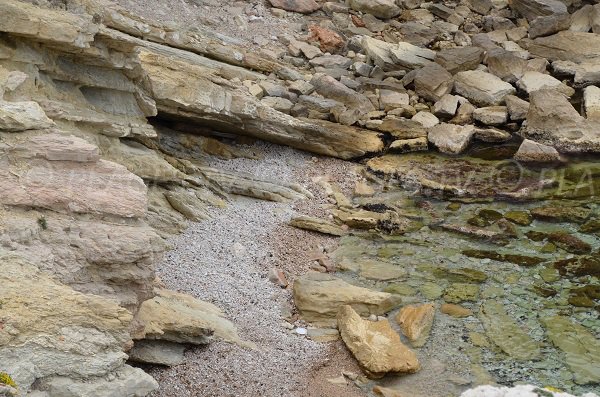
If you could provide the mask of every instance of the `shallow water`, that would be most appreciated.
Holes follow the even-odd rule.
[[[499,159],[483,160],[479,149],[475,157],[455,159],[433,154],[392,156],[384,161],[374,160],[368,164],[377,193],[372,198],[354,197],[353,202],[373,211],[392,211],[411,220],[411,227],[403,233],[379,230],[357,231],[341,239],[339,248],[332,254],[340,269],[338,275],[355,284],[400,294],[405,304],[430,302],[458,304],[473,311],[473,315],[465,318],[454,318],[437,311],[432,332],[426,345],[416,350],[423,364],[421,374],[389,377],[377,382],[413,395],[450,396],[474,385],[493,382],[501,384],[530,383],[576,393],[600,391],[600,227],[589,220],[600,219],[600,160],[588,159],[572,162],[569,166],[528,168]],[[488,171],[502,169],[504,173],[490,176]],[[556,207],[544,212],[535,209],[544,206]],[[390,271],[390,265],[404,271]],[[538,215],[527,225],[532,213]],[[428,392],[421,387],[429,382]]]

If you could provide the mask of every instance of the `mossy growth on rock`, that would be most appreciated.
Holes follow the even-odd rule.
[[[523,211],[509,211],[505,213],[504,217],[509,221],[519,225],[526,226],[530,225],[532,223],[533,219],[531,215],[527,212]]]
[[[600,218],[594,218],[596,219],[591,219],[581,226],[580,230],[578,230],[582,233],[593,233],[600,232]]]
[[[587,255],[579,257],[561,260],[554,262],[554,268],[558,270],[561,276],[573,277],[590,276],[600,277],[600,258],[593,255]]]
[[[529,256],[514,254],[502,254],[494,251],[478,250],[465,250],[461,252],[464,255],[472,258],[483,259],[489,259],[498,261],[503,262],[508,262],[516,264],[523,266],[535,266],[545,261],[545,259],[543,258]]]
[[[12,387],[16,389],[17,387],[17,385],[8,373],[4,372],[0,372],[0,384]]]

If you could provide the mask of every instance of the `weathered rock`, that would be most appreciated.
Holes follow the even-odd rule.
[[[566,12],[562,13],[559,13],[547,16],[539,16],[530,22],[529,37],[532,39],[539,37],[551,35],[561,31],[569,29],[571,22],[571,15]]]
[[[510,141],[512,139],[512,135],[506,131],[494,128],[475,128],[475,133],[474,137],[478,140],[483,142],[494,143],[498,143]]]
[[[461,126],[459,125],[442,123],[433,127],[428,130],[428,141],[444,153],[455,154],[459,154],[466,150],[470,143],[475,133],[475,128],[472,126]]]
[[[378,18],[385,19],[389,19],[394,17],[400,14],[401,9],[397,6],[393,0],[350,0],[349,4],[352,9],[372,15]]]
[[[367,97],[347,87],[330,76],[320,74],[314,76],[311,82],[317,92],[327,98],[332,99],[344,104],[349,109],[343,113],[340,118],[348,120],[339,120],[345,124],[349,125],[353,124],[364,115],[369,112],[375,110],[374,106]]]
[[[453,86],[453,82],[452,75],[445,69],[437,63],[431,63],[418,70],[414,78],[415,92],[421,97],[433,102],[440,100],[445,95],[451,93]]]
[[[333,31],[318,25],[310,25],[309,28],[310,37],[309,35],[309,41],[317,40],[320,44],[320,49],[324,52],[335,53],[340,51],[344,48],[345,44],[344,40],[340,35]]]
[[[600,140],[597,134],[598,122],[593,120],[586,120],[576,111],[565,96],[553,90],[542,90],[531,93],[530,100],[530,106],[527,116],[527,126],[522,132],[525,137],[543,144],[550,145],[562,152],[595,152],[600,151]]]
[[[186,347],[182,344],[165,341],[149,340],[143,340],[135,342],[134,346],[128,353],[130,361],[152,364],[170,366],[181,365],[184,361],[184,352]]]
[[[387,373],[415,373],[421,368],[415,353],[402,344],[399,336],[391,327],[387,320],[373,322],[361,319],[358,313],[350,306],[346,305],[341,307],[337,316],[338,327],[342,338],[344,342],[368,376],[375,378],[381,377]]]
[[[600,344],[597,338],[589,331],[584,327],[571,321],[567,317],[556,316],[542,319],[552,343],[565,353],[566,357],[566,363],[573,373],[577,384],[585,384],[596,383],[600,381]]]
[[[425,66],[432,62],[435,58],[435,52],[426,48],[419,47],[406,42],[400,42],[396,45],[391,47],[389,51],[391,58],[395,64],[407,69],[415,69],[419,67]]]
[[[386,119],[376,128],[380,131],[390,133],[394,138],[401,139],[410,139],[426,137],[427,136],[427,132],[421,124],[415,121],[403,119]]]
[[[515,53],[510,51],[495,50],[488,53],[486,59],[489,73],[490,73],[509,83],[514,83],[522,77],[524,72],[528,69],[527,60],[520,57]]]
[[[507,314],[505,309],[500,303],[493,301],[487,301],[482,306],[479,316],[486,330],[487,335],[498,347],[515,360],[523,361],[534,360],[540,357],[541,353],[539,344],[526,334],[512,318]]]
[[[475,69],[483,61],[484,51],[478,47],[466,46],[468,47],[460,47],[443,49],[436,54],[435,61],[447,70],[452,74],[456,74],[456,73]]]
[[[198,300],[189,295],[161,289],[156,291],[157,296],[142,303],[134,319],[144,326],[133,334],[134,339],[162,340],[180,343],[207,344],[214,336],[228,342],[237,343],[241,345],[249,345],[241,341],[233,324],[224,318],[220,309],[209,303]]]
[[[379,98],[380,110],[387,111],[385,112],[404,106],[409,105],[409,95],[405,92],[400,92],[384,89],[380,90]]]
[[[557,0],[534,0],[530,1],[524,0],[511,0],[509,3],[510,7],[516,11],[522,16],[531,21],[535,20],[538,16],[549,16],[557,14],[563,14],[567,13],[567,8],[564,2]]]
[[[506,219],[516,224],[524,226],[528,226],[532,223],[533,219],[531,215],[527,212],[523,211],[509,211],[504,214],[505,219]]]
[[[568,252],[581,255],[591,253],[592,247],[589,243],[585,242],[577,237],[565,232],[554,232],[548,234],[548,241],[552,242],[556,246]]]
[[[309,322],[321,325],[335,325],[335,318],[341,306],[350,305],[361,315],[368,315],[372,314],[381,315],[392,309],[400,303],[400,297],[387,293],[372,291],[368,289],[354,286],[332,276],[313,272],[297,278],[294,284],[294,297],[295,303],[304,319]]]
[[[549,75],[533,71],[526,71],[517,83],[518,88],[529,94],[542,89],[553,89],[569,97],[575,93],[574,89],[561,82],[555,78]]]
[[[536,219],[551,222],[569,222],[581,224],[585,222],[591,215],[591,210],[583,207],[571,207],[547,205],[549,206],[538,207],[530,210],[531,215]]]
[[[269,0],[272,6],[278,8],[283,9],[287,11],[297,12],[299,13],[308,14],[318,10],[322,7],[315,0]]]
[[[0,130],[15,132],[37,129],[45,129],[53,127],[55,125],[53,121],[48,118],[37,102],[10,102],[0,101]]]
[[[402,267],[383,261],[367,259],[353,260],[344,259],[338,264],[340,269],[353,271],[361,277],[372,280],[383,281],[388,281],[398,279],[406,276],[406,271]]]
[[[517,161],[527,163],[547,163],[560,162],[565,161],[555,148],[532,141],[526,138],[522,143],[514,157]]]
[[[477,104],[485,106],[502,104],[506,95],[514,94],[517,91],[509,84],[504,82],[494,75],[480,71],[467,71],[458,73],[455,77],[454,91]]]
[[[413,305],[403,307],[397,315],[396,320],[405,336],[409,339],[414,347],[420,347],[425,345],[433,324],[435,312],[434,304]]]
[[[594,59],[577,63],[570,61],[554,61],[552,64],[552,68],[557,74],[574,76],[574,82],[576,86],[585,86],[591,84],[600,84],[600,64]]]

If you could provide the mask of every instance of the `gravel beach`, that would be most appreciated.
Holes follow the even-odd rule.
[[[168,369],[156,367],[150,369],[150,373],[159,381],[160,389],[153,396],[281,396],[360,395],[354,384],[344,387],[330,384],[325,377],[340,377],[342,367],[350,371],[359,371],[341,343],[332,345],[316,343],[284,327],[284,317],[292,312],[291,289],[282,289],[268,280],[269,268],[282,267],[291,276],[304,273],[309,266],[299,266],[294,271],[294,264],[307,264],[306,258],[301,256],[292,257],[300,251],[310,251],[306,247],[332,244],[334,240],[303,231],[294,234],[294,229],[286,225],[294,212],[294,203],[274,203],[232,195],[232,202],[224,209],[214,209],[210,220],[199,223],[191,223],[188,230],[171,241],[172,248],[157,269],[160,278],[168,288],[184,292],[219,306],[228,318],[235,323],[242,339],[255,343],[257,348],[253,350],[218,341],[207,346],[188,350],[185,364]],[[210,165],[226,169],[245,172],[283,182],[300,181],[313,175],[305,169],[315,164],[309,155],[289,148],[258,142],[252,149],[262,160],[238,159],[228,161],[216,160]],[[279,248],[290,247],[290,239],[307,239],[292,245],[294,249],[278,253]],[[296,204],[307,207],[312,204]]]

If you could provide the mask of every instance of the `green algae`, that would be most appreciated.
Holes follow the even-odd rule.
[[[483,259],[489,259],[498,261],[503,262],[508,262],[528,267],[529,266],[535,266],[546,261],[546,259],[542,258],[522,255],[516,254],[502,254],[495,251],[479,250],[463,250],[462,253],[464,255],[472,258]]]
[[[528,226],[532,223],[533,219],[533,218],[528,212],[522,211],[509,211],[505,213],[504,217],[509,221],[522,226]]]
[[[573,277],[590,276],[600,277],[600,258],[596,256],[587,255],[578,257],[555,261],[553,265],[559,272],[561,276]]]
[[[585,254],[590,253],[592,249],[591,245],[575,236],[565,232],[553,232],[548,235],[548,240],[558,247],[568,252],[576,254]]]
[[[438,278],[446,279],[451,282],[472,283],[482,283],[486,281],[488,277],[484,272],[475,269],[469,268],[443,268],[435,268],[432,273]]]
[[[447,288],[443,297],[444,300],[449,303],[459,303],[467,301],[475,302],[479,300],[480,287],[476,284],[460,283],[453,283]]]
[[[576,223],[580,224],[585,222],[591,215],[591,210],[587,208],[579,207],[555,206],[543,206],[531,210],[530,212],[534,219],[550,222],[559,223]]]

